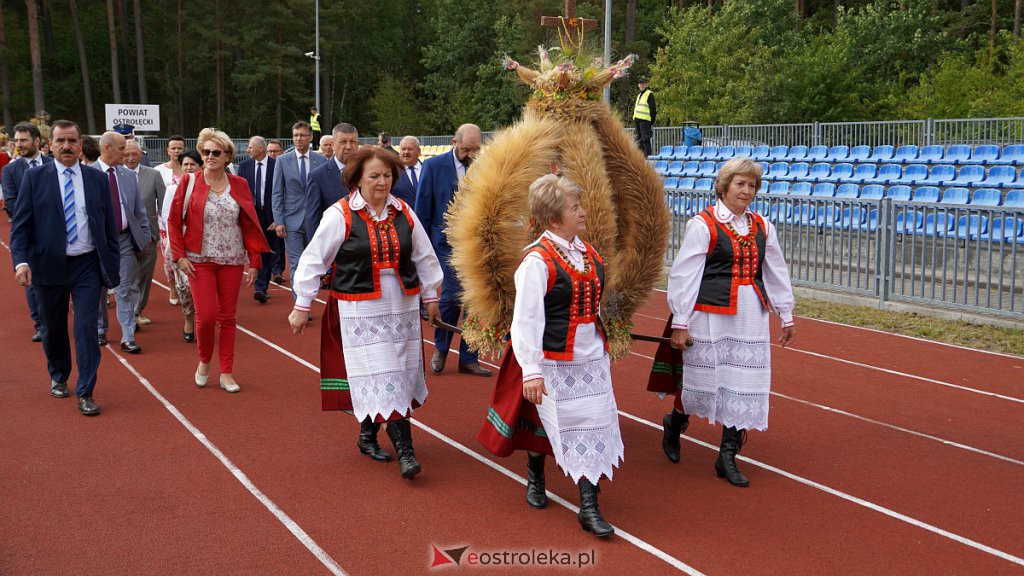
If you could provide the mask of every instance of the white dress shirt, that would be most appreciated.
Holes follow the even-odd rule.
[[[682,245],[671,268],[668,281],[668,303],[673,316],[673,329],[687,329],[695,306],[712,237],[705,221],[699,215],[691,218],[687,224]],[[767,298],[773,310],[781,317],[783,326],[794,325],[792,313],[795,302],[788,270],[775,228],[768,220],[764,219],[767,235],[762,274]],[[714,205],[714,217],[723,225],[731,222],[738,235],[748,234],[747,214],[752,214],[748,208],[743,216],[736,216],[720,201]],[[753,289],[748,285],[740,285],[738,289]]]
[[[456,155],[454,147],[453,146],[452,154],[457,174],[458,181],[461,183],[466,174],[466,168]],[[417,178],[419,175],[417,172]]]
[[[121,187],[120,182],[118,182],[118,192],[120,200],[120,213],[122,233],[130,231],[126,213],[125,202],[125,197]],[[117,179],[117,167],[110,166],[106,164],[101,160],[97,160],[97,164],[104,174],[104,176],[109,178],[108,169],[113,168],[114,172],[115,180]]]
[[[545,258],[531,251],[523,260],[514,275],[514,280],[516,291],[512,323],[510,331],[513,350],[522,369],[524,382],[541,377],[540,363],[544,360],[543,339],[546,319],[544,301],[547,288],[549,270]],[[604,351],[604,342],[598,333],[596,323],[582,323],[577,325],[573,349],[574,358],[598,356]],[[576,236],[571,243],[548,230],[542,235],[561,247],[576,271],[583,271],[586,245]],[[595,312],[600,313],[600,303]]]
[[[412,183],[412,177],[410,173],[410,169],[415,173],[416,179],[418,184],[419,179],[421,178],[422,162],[418,161],[411,167],[403,166],[403,172],[406,178]]]

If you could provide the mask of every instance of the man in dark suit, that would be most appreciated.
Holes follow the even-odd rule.
[[[402,163],[402,174],[394,184],[392,190],[393,195],[403,200],[415,210],[416,192],[422,172],[422,164],[419,160],[421,152],[419,140],[414,136],[409,135],[403,138],[400,142],[399,157]]]
[[[440,305],[442,319],[446,324],[456,325],[462,312],[461,296],[462,288],[454,270],[450,266],[451,247],[448,242],[445,230],[444,216],[467,170],[479,152],[482,144],[482,133],[475,124],[465,124],[459,127],[453,140],[453,151],[433,157],[424,162],[417,192],[415,211],[428,235],[444,272]],[[434,373],[440,373],[444,368],[453,333],[439,328],[435,332],[435,351],[431,361],[431,368]],[[478,363],[478,355],[467,348],[466,341],[461,340],[458,372],[490,377],[491,371],[484,368]]]
[[[341,174],[349,157],[359,148],[359,138],[357,129],[349,123],[339,123],[333,129],[334,156],[310,173],[306,189],[306,202],[305,225],[309,239],[316,233],[324,211],[350,192],[341,180]]]
[[[37,126],[30,123],[19,123],[14,128],[14,142],[20,153],[20,157],[7,164],[2,170],[2,192],[8,214],[13,215],[20,185],[25,173],[31,168],[54,162],[51,157],[44,155],[40,152],[41,135]],[[30,313],[34,326],[32,341],[39,342],[43,341],[42,323],[35,297],[34,289],[30,286],[26,286],[25,293]]]
[[[157,258],[157,245],[159,238],[158,221],[166,193],[166,189],[162,176],[154,169],[141,164],[142,151],[136,140],[126,140],[124,159],[124,167],[135,173],[138,181],[138,194],[147,216],[152,237],[148,246],[139,255],[137,280],[132,295],[137,324],[141,326],[152,323],[143,313],[147,305]]]
[[[100,407],[92,400],[100,358],[100,351],[95,335],[100,297],[104,287],[111,288],[119,284],[118,244],[115,229],[115,216],[107,179],[98,171],[83,167],[79,162],[82,138],[80,128],[72,122],[58,119],[52,126],[52,148],[58,161],[28,170],[20,186],[11,233],[11,250],[19,285],[34,285],[44,328],[44,347],[50,375],[50,394],[61,399],[69,395],[67,384],[71,371],[71,354],[67,323],[69,298],[74,301],[74,326],[78,380],[76,388],[79,411],[88,416],[100,414]]]
[[[126,144],[126,138],[113,130],[103,134],[99,140],[101,156],[90,168],[101,171],[108,180],[114,214],[119,254],[119,270],[120,282],[115,288],[116,316],[122,332],[120,348],[124,353],[139,354],[142,348],[136,343],[135,334],[137,322],[134,310],[138,271],[138,255],[148,247],[152,237],[146,212],[139,195],[137,178],[134,173],[121,165]],[[104,302],[100,307],[97,327],[99,344],[103,346],[107,344],[108,312]]]
[[[265,304],[269,298],[268,290],[274,264],[281,257],[282,247],[281,240],[275,232],[272,205],[272,185],[274,177],[275,159],[268,156],[266,139],[260,136],[254,136],[250,139],[247,149],[248,159],[239,164],[238,175],[246,180],[252,193],[256,211],[267,241],[273,251],[262,253],[262,264],[254,284],[254,300]]]
[[[290,277],[294,278],[299,259],[308,242],[309,236],[304,226],[305,214],[305,192],[309,172],[327,161],[325,157],[311,150],[312,132],[309,124],[299,121],[292,126],[292,137],[295,148],[279,157],[275,165],[272,190],[272,201],[275,229],[278,236],[284,240],[289,265]]]

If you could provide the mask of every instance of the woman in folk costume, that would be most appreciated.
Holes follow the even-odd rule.
[[[413,210],[390,192],[401,171],[396,156],[378,147],[364,147],[351,157],[341,177],[351,193],[325,211],[320,226],[300,258],[294,283],[297,299],[288,319],[294,333],[302,333],[307,323],[309,310],[324,274],[333,269],[323,323],[321,349],[322,409],[350,411],[361,424],[357,448],[376,461],[389,462],[392,457],[378,445],[377,434],[382,423],[387,422],[387,433],[396,448],[402,477],[412,479],[422,469],[414,454],[409,417],[428,397],[424,376],[419,308],[421,301],[431,321],[438,320],[438,290],[443,274],[429,240]]]
[[[782,320],[781,346],[788,346],[796,336],[793,316],[794,298],[787,266],[773,225],[749,208],[761,184],[762,167],[746,157],[728,160],[718,174],[715,190],[718,201],[688,221],[683,243],[669,273],[668,302],[671,313],[665,333],[671,336],[671,346],[662,344],[656,355],[648,389],[659,393],[676,395],[673,410],[664,417],[663,449],[671,462],[680,461],[680,434],[686,430],[691,414],[724,425],[720,451],[715,467],[717,474],[735,486],[745,487],[750,484],[734,462],[749,429],[767,430],[771,376],[769,311],[774,311]]]
[[[599,313],[605,277],[604,263],[597,251],[578,236],[586,227],[579,187],[568,179],[549,174],[532,183],[529,192],[529,207],[533,222],[545,232],[528,248],[515,274],[515,305],[510,332],[512,341],[496,385],[516,391],[495,390],[494,399],[505,398],[505,404],[492,406],[492,410],[514,421],[525,400],[534,406],[549,444],[529,451],[527,501],[530,506],[542,509],[546,504],[544,465],[546,454],[553,454],[559,467],[579,485],[581,504],[578,518],[582,528],[599,536],[611,535],[615,530],[604,520],[598,507],[598,483],[602,476],[610,478],[624,455],[611,379],[610,356]],[[501,452],[500,439],[493,436],[490,418],[478,438],[489,447]]]

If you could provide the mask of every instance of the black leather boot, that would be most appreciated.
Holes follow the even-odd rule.
[[[420,473],[421,468],[415,456],[412,443],[411,429],[411,425],[408,419],[403,419],[388,422],[386,430],[396,449],[402,477],[410,480]]]
[[[580,492],[581,504],[578,519],[582,529],[588,532],[592,532],[595,536],[602,537],[610,535],[614,533],[614,528],[604,520],[598,507],[598,487],[585,478],[581,478],[578,484]]]
[[[545,461],[545,454],[540,454],[536,456],[528,455],[528,467],[526,501],[532,508],[544,508],[547,504],[547,498],[545,490],[545,473],[544,469]]]
[[[674,410],[664,416],[663,421],[664,434],[663,439],[663,449],[666,455],[671,462],[676,463],[680,462],[680,436],[688,427],[690,417],[686,414],[677,412]]]
[[[734,458],[739,452],[745,440],[746,430],[738,430],[734,427],[724,427],[719,456],[715,464],[715,468],[718,476],[727,479],[733,486],[742,487],[749,487],[749,480],[739,471]]]
[[[368,456],[377,461],[384,462],[388,462],[392,460],[391,456],[385,450],[380,447],[377,437],[381,424],[373,422],[368,415],[360,424],[360,431],[357,446],[360,452]]]

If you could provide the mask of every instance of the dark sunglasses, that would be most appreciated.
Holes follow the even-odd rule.
[[[206,149],[201,152],[203,156],[211,156],[211,155],[215,158],[219,158],[224,152],[220,150],[210,149]]]

